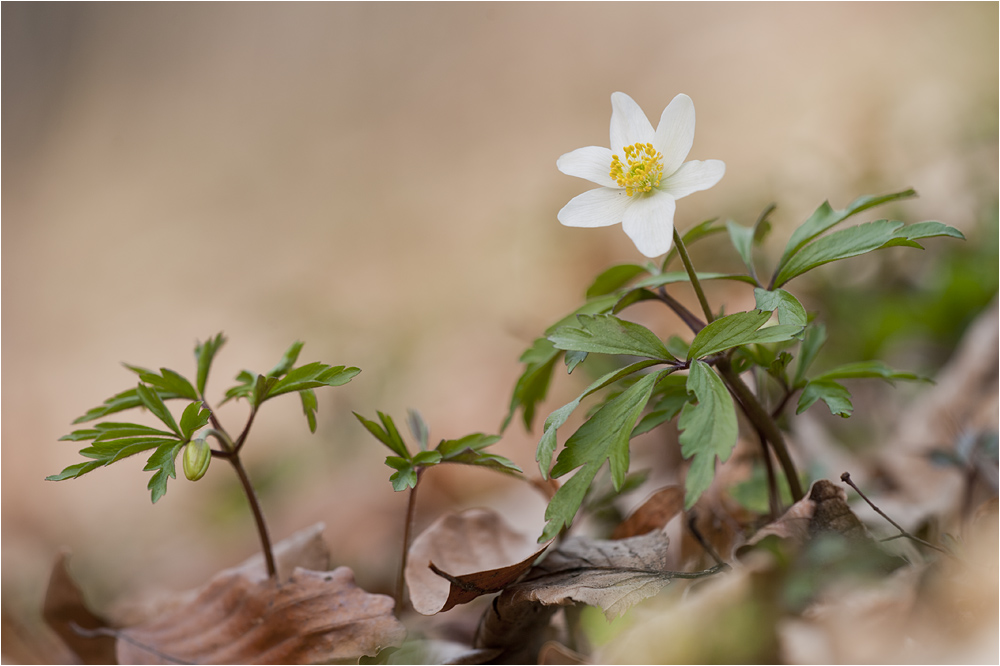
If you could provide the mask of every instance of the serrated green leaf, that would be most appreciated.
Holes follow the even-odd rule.
[[[267,376],[280,378],[291,370],[295,363],[305,342],[295,341],[284,354],[282,358],[267,374]]]
[[[176,441],[159,446],[147,462],[144,471],[155,471],[147,486],[151,493],[152,504],[155,503],[166,493],[168,478],[176,478],[175,461],[178,454],[184,445],[183,441]]]
[[[618,318],[612,315],[579,315],[576,323],[558,328],[547,337],[557,349],[592,353],[619,354],[653,358],[668,361],[675,360],[657,336],[650,330],[639,324]]]
[[[258,407],[271,396],[272,391],[279,381],[278,378],[261,375],[257,375],[254,383],[254,387],[250,402],[254,407]]]
[[[142,403],[149,411],[166,425],[179,437],[183,436],[174,418],[167,408],[157,392],[143,384],[139,384],[136,390],[138,396]]]
[[[773,313],[767,311],[755,310],[721,317],[704,327],[695,337],[690,346],[687,356],[688,360],[703,358],[740,345],[773,343],[792,339],[803,327],[781,324],[761,329]]]
[[[964,234],[960,231],[952,227],[936,221],[926,221],[905,226],[897,232],[897,237],[905,238],[912,241],[925,238],[938,237],[951,237],[965,240]]]
[[[249,400],[253,393],[257,380],[257,375],[247,370],[242,370],[235,378],[239,383],[226,391],[225,396],[221,404],[224,404],[230,400],[242,398]]]
[[[797,299],[787,291],[780,289],[770,291],[760,288],[755,288],[754,292],[757,310],[772,311],[777,311],[778,319],[781,324],[793,325],[803,327],[808,323],[808,317],[805,309]]]
[[[737,441],[738,426],[734,403],[720,377],[704,362],[696,361],[691,365],[687,382],[687,390],[694,395],[695,401],[684,404],[678,423],[682,456],[692,461],[685,479],[685,510],[690,509],[714,478],[716,457],[723,463],[728,459]]]
[[[439,452],[445,459],[450,461],[454,456],[464,451],[469,450],[477,452],[500,441],[501,436],[497,435],[488,435],[481,433],[474,433],[456,440],[444,440],[439,443],[435,450]]]
[[[911,189],[884,195],[867,195],[858,198],[843,210],[835,210],[830,206],[829,202],[825,202],[801,225],[792,234],[776,270],[776,274],[780,274],[784,270],[786,265],[809,241],[848,218],[863,211],[879,205],[915,196],[916,192]],[[774,280],[775,284],[780,286],[781,280]]]
[[[564,356],[564,361],[567,368],[567,374],[571,374],[576,367],[582,362],[586,360],[588,353],[579,351],[567,351]]]
[[[633,430],[631,438],[650,431],[662,424],[674,419],[691,399],[686,387],[686,377],[678,375],[669,375],[659,382],[654,392],[651,411],[645,414]]]
[[[797,389],[804,385],[805,375],[826,340],[826,329],[822,323],[815,321],[806,327],[803,335],[794,378],[792,386]]]
[[[554,495],[547,508],[545,534],[559,533],[562,527],[571,523],[596,472],[607,460],[610,465],[612,480],[616,490],[620,490],[628,470],[629,460],[629,437],[651,394],[655,382],[670,369],[646,375],[618,396],[609,400],[570,437],[552,469],[551,475],[557,478],[577,468],[582,468],[565,484]]]
[[[382,426],[366,418],[355,412],[356,417],[368,431],[402,459],[409,461],[411,457],[391,417],[381,412],[376,412],[382,422]]]
[[[90,461],[78,463],[68,466],[58,474],[47,476],[45,480],[50,481],[59,481],[78,477],[104,466],[104,462],[100,460],[96,461]]]
[[[807,383],[799,399],[796,411],[798,415],[814,404],[817,400],[821,400],[827,404],[832,414],[846,418],[850,416],[853,411],[853,406],[850,399],[850,393],[843,385],[831,380],[814,380]]]
[[[309,428],[311,433],[315,433],[317,427],[316,412],[318,408],[318,402],[314,391],[310,389],[304,389],[299,392],[300,397],[304,414],[306,416]]]
[[[122,411],[143,406],[143,402],[138,398],[137,390],[132,388],[115,395],[105,401],[101,406],[93,408],[80,417],[74,419],[73,424],[88,422]],[[175,399],[185,397],[179,394],[165,391],[156,390],[162,400]]]
[[[497,471],[513,475],[518,475],[523,473],[522,469],[512,461],[503,456],[497,454],[474,451],[468,449],[463,452],[456,454],[447,460],[448,463],[462,464],[472,466],[485,467]]]
[[[159,374],[144,368],[128,364],[122,364],[129,370],[136,373],[142,382],[154,388],[159,392],[173,393],[191,400],[198,400],[198,395],[194,388],[186,378],[167,368],[161,368]]]
[[[585,397],[634,373],[658,364],[656,360],[646,360],[631,364],[623,368],[609,372],[594,382],[574,400],[553,412],[546,418],[543,428],[543,435],[537,447],[536,458],[543,479],[547,479],[552,457],[557,446],[556,432],[566,422],[571,414]]]
[[[778,272],[774,283],[776,287],[780,287],[795,277],[824,264],[861,255],[881,248],[894,239],[897,231],[903,227],[902,221],[879,220],[841,230],[819,239],[804,247],[788,260]]]
[[[414,466],[432,466],[441,462],[442,456],[440,452],[436,451],[420,451],[413,457],[412,461]]]
[[[396,470],[390,477],[390,481],[393,487],[394,491],[399,492],[409,488],[413,488],[417,485],[418,478],[416,470],[412,462],[408,459],[395,456],[388,456],[385,462],[387,466]]]
[[[929,379],[912,373],[895,370],[881,361],[874,360],[845,364],[822,373],[812,380],[817,381],[856,378],[880,378],[890,383],[895,380],[914,381],[930,381]]]
[[[198,394],[203,396],[204,394],[211,365],[215,355],[218,351],[226,342],[224,335],[220,332],[214,338],[210,338],[203,343],[197,342],[195,348],[195,356],[197,364],[197,374],[196,383]]]
[[[589,299],[610,294],[623,287],[638,276],[647,272],[644,267],[632,264],[624,264],[611,267],[600,274],[586,292],[586,298]]]
[[[181,437],[186,441],[189,440],[196,431],[208,424],[211,414],[210,410],[203,408],[203,404],[199,401],[191,402],[185,409],[180,420]]]

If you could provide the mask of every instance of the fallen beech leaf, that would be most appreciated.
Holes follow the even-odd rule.
[[[74,630],[74,625],[85,630],[98,630],[110,627],[106,621],[90,611],[85,604],[81,591],[71,577],[67,568],[68,552],[61,551],[53,566],[43,606],[43,616],[46,622],[61,638],[82,664],[104,664],[115,663],[115,638],[108,636],[86,637]]]
[[[363,655],[373,655],[382,647],[399,644],[405,636],[405,629],[392,614],[393,602],[390,597],[368,593],[355,585],[352,570],[342,566],[330,573],[296,569],[288,581],[280,585],[270,580],[256,580],[237,572],[224,572],[205,585],[190,604],[174,609],[152,622],[120,631],[117,652],[120,663],[166,664],[181,661],[197,663],[242,663],[246,664],[291,663],[300,664],[356,659]]]
[[[668,522],[683,510],[684,498],[684,489],[679,486],[668,486],[654,493],[614,530],[611,538],[616,540],[644,534],[665,527]]]
[[[583,665],[592,663],[583,655],[555,641],[549,641],[542,645],[538,655],[538,664],[544,666],[567,665]]]
[[[610,620],[620,615],[636,603],[657,593],[679,574],[665,570],[669,540],[661,530],[616,541],[575,538],[568,539],[528,573],[524,580],[505,589],[483,616],[475,641],[475,647],[498,648],[505,651],[504,660],[510,663],[528,663],[536,661],[536,655],[547,638],[549,619],[558,607],[579,603],[595,606],[602,609]]]
[[[408,556],[405,577],[414,609],[421,614],[430,615],[448,610],[484,594],[499,592],[522,576],[549,544],[539,547],[533,538],[515,530],[496,512],[484,509],[471,509],[458,514],[450,513],[441,517],[413,541]]]

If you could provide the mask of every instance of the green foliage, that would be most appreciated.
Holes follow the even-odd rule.
[[[789,340],[802,330],[802,326],[782,324],[765,328],[761,328],[770,318],[772,313],[768,311],[755,310],[739,313],[717,319],[703,328],[695,337],[688,351],[687,357],[689,361],[704,358],[741,345],[771,343]]]
[[[176,477],[175,460],[181,450],[188,446],[185,458],[185,474],[193,480],[203,476],[208,467],[211,451],[203,436],[196,436],[211,422],[212,414],[203,397],[213,359],[226,340],[221,333],[194,347],[197,372],[195,385],[175,371],[165,368],[155,372],[139,366],[124,364],[126,368],[137,375],[140,382],[135,388],[116,394],[74,421],[78,423],[91,421],[132,408],[145,408],[165,426],[165,430],[129,422],[105,422],[86,429],[77,430],[60,439],[68,441],[89,441],[90,445],[79,451],[89,461],[70,465],[58,474],[49,476],[47,480],[57,481],[78,477],[136,454],[153,450],[143,470],[155,472],[147,485],[154,503],[166,493],[168,479]],[[226,400],[238,397],[248,398],[255,410],[266,400],[290,392],[299,392],[311,431],[315,431],[316,396],[311,389],[320,386],[337,386],[346,383],[360,371],[356,368],[312,363],[297,369],[292,368],[303,345],[297,341],[285,354],[277,366],[266,376],[244,371],[237,378],[240,383],[226,392]],[[164,402],[173,399],[184,399],[188,401],[178,421]],[[227,448],[233,445],[224,433],[211,430],[215,437],[225,442]]]
[[[612,315],[578,315],[576,324],[561,326],[547,337],[557,349],[594,353],[631,355],[669,361],[675,360],[660,340],[652,331],[638,324],[620,319]]]
[[[356,413],[353,414],[367,430],[395,454],[386,458],[386,465],[395,470],[389,479],[396,492],[417,486],[420,470],[444,463],[450,463],[482,467],[509,474],[519,475],[523,472],[517,465],[505,457],[484,450],[501,440],[500,435],[471,434],[456,440],[441,440],[433,450],[428,450],[429,430],[418,411],[408,410],[408,425],[420,448],[416,454],[411,454],[392,418],[378,411],[379,424]]]
[[[681,411],[679,421],[681,452],[685,459],[691,459],[685,482],[685,509],[690,509],[714,478],[716,457],[723,463],[727,460],[737,442],[738,426],[733,401],[720,377],[705,362],[697,361],[691,365],[687,381],[687,391],[694,396],[695,401],[686,403]]]

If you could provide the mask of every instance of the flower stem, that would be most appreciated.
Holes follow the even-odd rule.
[[[261,508],[254,489],[244,468],[237,452],[234,452],[228,459],[239,477],[252,511],[260,538],[268,575],[273,580],[277,580],[278,574],[268,531]]]
[[[697,296],[706,318],[706,323],[711,323],[714,319],[713,315],[704,292],[690,259],[680,234],[675,227],[673,231],[674,242]]]
[[[417,477],[417,482],[409,491],[407,510],[405,522],[403,544],[399,574],[398,575],[395,596],[397,615],[402,614],[405,591],[405,571],[407,563],[412,531],[415,515],[415,509],[416,493],[422,474],[425,469],[424,467],[418,467],[416,471]]]
[[[770,444],[776,455],[789,485],[793,501],[798,501],[805,496],[794,463],[791,458],[780,430],[775,422],[747,386],[733,369],[728,358],[722,358],[715,366],[726,383],[736,396],[744,412],[754,426]]]

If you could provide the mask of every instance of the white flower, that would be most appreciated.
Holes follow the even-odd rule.
[[[573,198],[558,214],[558,220],[567,227],[599,227],[622,223],[625,232],[643,255],[652,259],[668,252],[672,244],[675,201],[694,192],[707,189],[715,185],[725,173],[725,164],[719,160],[693,161],[684,162],[692,146],[695,127],[695,112],[692,100],[685,94],[678,94],[666,108],[655,131],[636,102],[625,93],[617,92],[611,96],[613,110],[610,129],[611,148],[585,147],[563,155],[557,161],[557,168],[565,174],[583,178],[601,186]]]

